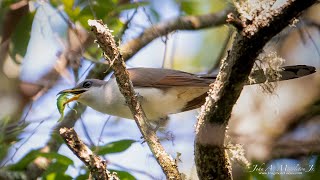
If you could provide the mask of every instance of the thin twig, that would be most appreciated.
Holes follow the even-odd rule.
[[[129,41],[121,46],[120,48],[124,59],[126,60],[130,58],[135,54],[142,48],[155,39],[162,36],[167,35],[172,32],[178,30],[193,30],[219,26],[225,24],[227,18],[227,14],[231,12],[233,8],[229,7],[219,12],[197,16],[187,16],[179,17],[175,19],[159,23],[154,25],[149,28],[145,29],[143,33],[138,37],[134,39]]]
[[[110,114],[107,119],[103,125],[102,128],[100,132],[100,134],[98,138],[97,147],[98,148],[102,140],[103,133],[108,123],[112,116]]]
[[[169,40],[168,36],[165,36],[165,40],[163,42],[165,46],[164,49],[163,57],[162,64],[162,68],[165,68],[166,58],[168,50],[168,40]]]
[[[80,120],[82,128],[84,132],[84,134],[88,140],[90,144],[90,146],[95,146],[95,145],[92,139],[88,130],[88,128],[84,122],[83,118],[81,117],[80,116]]]
[[[38,124],[27,138],[24,139],[24,143],[23,141],[19,146],[15,148],[15,152],[10,156],[10,158],[5,161],[0,167],[1,168],[6,165],[9,161],[13,161],[13,159],[18,152],[22,147],[23,146],[27,143],[28,143],[31,138],[38,130],[38,129],[42,124],[45,120],[42,120],[42,121],[38,123]]]

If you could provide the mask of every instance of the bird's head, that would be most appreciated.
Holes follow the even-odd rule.
[[[72,98],[68,99],[68,101],[64,104],[66,104],[72,101],[78,101],[87,104],[86,102],[94,101],[97,95],[99,95],[99,91],[104,84],[106,84],[106,82],[102,80],[94,79],[87,79],[78,84],[74,87],[73,88],[60,91],[58,94],[69,93],[74,95]]]

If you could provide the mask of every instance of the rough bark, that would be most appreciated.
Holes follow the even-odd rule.
[[[124,60],[117,47],[114,39],[112,35],[110,30],[106,28],[102,21],[93,20],[89,20],[88,23],[92,28],[92,32],[95,34],[98,43],[101,48],[104,52],[105,58],[109,63],[113,69],[120,91],[124,96],[131,111],[138,127],[145,140],[149,146],[150,149],[168,179],[172,179],[176,180],[181,179],[176,163],[172,157],[168,154],[166,152],[155,133],[148,125],[148,119],[147,119],[135,92],[134,91],[131,80],[129,78],[129,74],[127,70],[125,65]]]
[[[199,116],[196,130],[195,151],[197,171],[200,179],[213,179],[216,177],[222,177],[222,174],[216,174],[219,172],[225,172],[224,177],[232,178],[230,173],[231,169],[228,171],[222,171],[221,169],[211,170],[220,167],[215,165],[216,162],[226,162],[226,156],[220,155],[213,155],[215,158],[209,159],[201,159],[201,157],[207,157],[198,152],[221,152],[225,153],[225,149],[222,143],[216,140],[212,140],[218,135],[218,137],[226,135],[224,131],[214,132],[216,131],[210,131],[210,129],[221,126],[221,129],[225,129],[231,114],[232,109],[238,98],[247,80],[256,59],[265,44],[274,36],[289,24],[290,24],[292,19],[300,14],[304,10],[316,2],[316,0],[309,1],[297,0],[295,1],[287,1],[283,6],[276,8],[264,8],[258,13],[250,21],[242,19],[243,23],[243,27],[239,29],[240,33],[236,35],[232,48],[229,52],[226,59],[222,64],[217,78],[214,84],[212,84],[206,102],[201,108],[201,112]],[[202,172],[212,172],[212,174],[206,174]],[[220,146],[220,151],[216,150]],[[225,159],[214,159],[216,158],[224,158]],[[209,128],[208,126],[213,126]]]
[[[119,179],[116,175],[110,174],[107,169],[106,162],[102,160],[99,156],[95,155],[82,141],[74,130],[73,128],[67,129],[69,128],[61,128],[60,130],[60,134],[64,140],[71,151],[87,166],[90,171],[90,173],[94,179],[103,180],[111,179],[114,180],[119,180]]]

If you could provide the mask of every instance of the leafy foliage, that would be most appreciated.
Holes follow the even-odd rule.
[[[59,162],[53,162],[55,163],[51,163],[44,173],[43,172],[43,176],[42,174],[43,179],[50,180],[58,179],[61,180],[68,180],[72,179],[72,177],[68,175],[65,174],[65,173],[67,170],[69,165],[64,164]]]
[[[26,54],[26,47],[28,47],[28,43],[30,38],[30,34],[32,23],[34,18],[35,12],[31,12],[27,14],[28,15],[22,17],[22,18],[17,25],[14,32],[13,33],[11,38],[11,42],[10,53],[11,57],[16,63],[20,63],[18,59],[16,59],[17,54],[18,55],[22,57]]]
[[[72,177],[68,175],[65,174],[65,173],[70,165],[73,165],[73,161],[67,157],[57,153],[53,152],[45,153],[41,152],[38,150],[34,150],[32,151],[31,151],[27,154],[19,161],[16,163],[9,166],[9,170],[14,171],[24,171],[30,163],[34,161],[36,158],[43,157],[49,160],[51,160],[51,162],[42,175],[42,178],[48,180],[52,180],[56,179],[63,180],[68,180],[72,179]]]
[[[53,152],[45,153],[38,150],[32,150],[27,154],[19,161],[16,163],[10,166],[10,170],[17,171],[21,171],[27,168],[28,165],[34,160],[39,157],[44,157],[51,160],[54,160],[61,165],[66,166],[73,165],[73,161],[69,158],[60,154]]]
[[[132,144],[136,142],[135,140],[125,139],[123,140],[117,141],[109,143],[103,146],[96,147],[96,152],[98,155],[102,155],[116,153],[122,152],[128,149]]]
[[[149,3],[144,2],[140,2],[132,3],[128,2],[124,3],[121,3],[116,0],[98,0],[93,2],[87,1],[62,0],[64,7],[65,12],[67,13],[70,19],[74,22],[79,21],[83,27],[89,29],[87,22],[90,19],[102,19],[109,27],[115,31],[115,33],[119,32],[122,28],[123,24],[118,17],[121,12],[125,10],[134,9],[140,6],[144,6]]]
[[[3,159],[7,154],[7,152],[13,142],[19,141],[18,136],[25,128],[28,124],[26,123],[22,125],[14,124],[10,124],[11,119],[9,116],[3,117],[5,118],[0,119],[0,150],[1,148],[0,155],[0,159]]]

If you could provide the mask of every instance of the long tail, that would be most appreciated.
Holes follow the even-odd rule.
[[[250,76],[250,82],[246,83],[248,84],[254,84],[265,83],[266,81],[271,82],[281,81],[293,79],[298,78],[312,74],[316,72],[316,68],[312,66],[302,65],[295,65],[291,66],[287,66],[281,67],[281,71],[276,71],[272,73],[273,75],[268,74],[266,76],[265,72],[272,72],[272,70],[270,69],[262,70],[256,70],[252,72]],[[202,75],[197,75],[198,77],[211,80],[212,81],[216,79],[216,75],[208,74],[200,74]]]
[[[259,70],[253,71],[250,77],[254,82],[252,83],[251,81],[246,84],[256,84],[267,82],[265,81],[272,82],[286,80],[298,78],[312,74],[316,71],[315,67],[303,65],[295,65],[293,66],[286,66],[281,68],[281,71],[277,72],[275,72],[279,75],[273,77],[273,76],[267,78],[265,74],[265,72],[271,71],[271,69],[263,70]],[[207,92],[204,93],[198,97],[188,102],[185,107],[182,111],[185,111],[194,109],[200,107],[205,101],[205,97],[207,97]],[[198,77],[211,80],[212,82],[216,77],[217,76],[209,74],[211,75],[198,75]]]
[[[272,76],[264,75],[266,74],[264,73],[269,71],[267,68],[264,72],[264,70],[257,70],[252,72],[250,77],[252,78],[248,84],[257,84],[267,82],[265,81],[271,82],[287,80],[298,78],[312,74],[316,72],[316,68],[312,66],[302,65],[294,65],[292,66],[285,66],[281,68],[281,71],[277,72],[275,72],[279,75]]]

